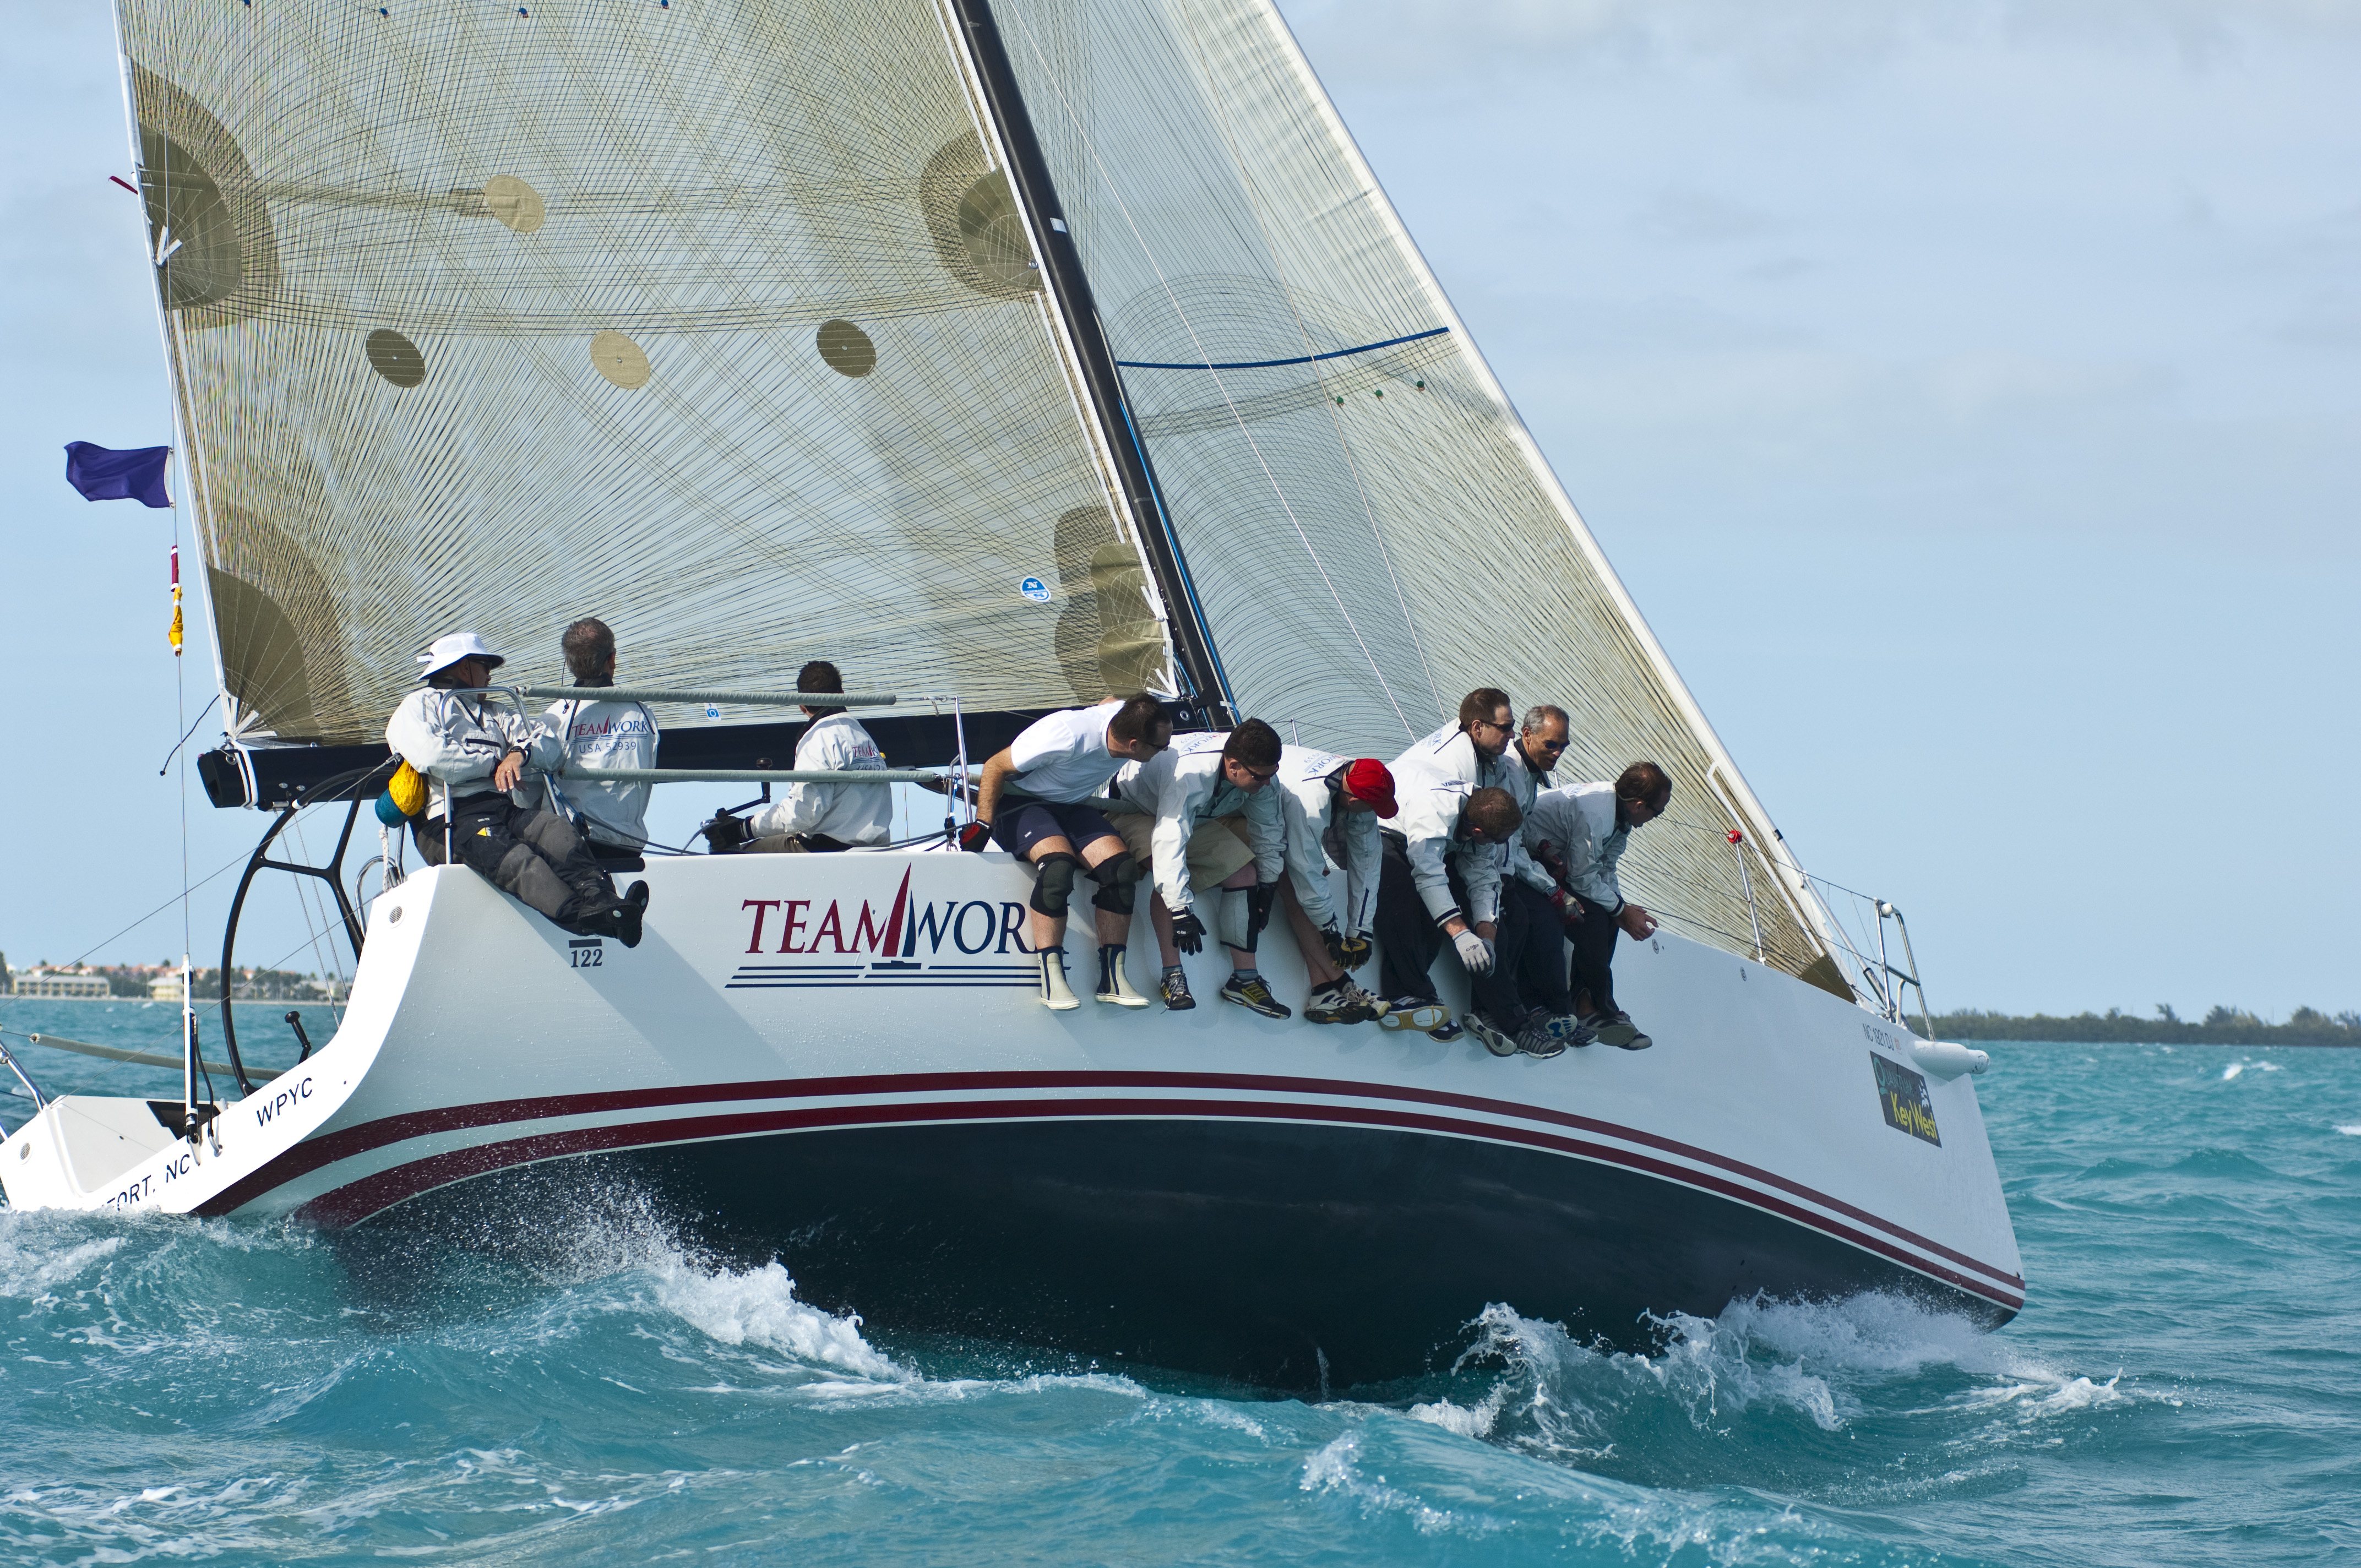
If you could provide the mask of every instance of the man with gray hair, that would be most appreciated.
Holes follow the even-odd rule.
[[[596,769],[653,769],[656,765],[660,734],[653,715],[640,702],[615,702],[598,694],[614,685],[618,653],[613,630],[600,620],[586,617],[566,628],[560,649],[576,687],[584,689],[583,696],[562,699],[546,709],[541,723],[555,739],[560,767],[569,764]],[[637,872],[645,866],[641,853],[646,844],[645,814],[653,786],[649,784],[552,778],[546,779],[546,796],[568,812],[594,856],[610,871]],[[533,805],[528,790],[511,796],[520,806]]]
[[[1503,1055],[1518,1050],[1545,1058],[1589,1042],[1592,1035],[1576,1018],[1558,913],[1551,902],[1557,886],[1549,872],[1532,860],[1521,831],[1505,847],[1495,941],[1496,960],[1490,971],[1470,977],[1474,1005],[1467,1025],[1491,1050]],[[1543,703],[1525,711],[1517,738],[1506,745],[1498,767],[1499,784],[1515,800],[1529,825],[1537,795],[1569,744],[1570,720],[1563,707]]]

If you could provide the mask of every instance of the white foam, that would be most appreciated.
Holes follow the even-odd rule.
[[[870,1346],[861,1334],[858,1315],[839,1317],[796,1299],[793,1277],[774,1260],[745,1272],[700,1269],[673,1254],[654,1266],[657,1301],[665,1309],[718,1342],[735,1346],[754,1343],[803,1361],[836,1366],[878,1382],[901,1383],[915,1376]]]
[[[2361,1124],[2340,1124],[2335,1126],[2335,1131],[2343,1135],[2361,1136]]]
[[[1451,1530],[1488,1533],[1499,1528],[1498,1521],[1453,1510],[1436,1508],[1411,1494],[1387,1484],[1382,1476],[1372,1479],[1361,1475],[1356,1465],[1361,1440],[1357,1431],[1347,1431],[1322,1447],[1306,1460],[1298,1486],[1303,1492],[1338,1494],[1358,1504],[1363,1514],[1389,1513],[1405,1516],[1421,1533],[1434,1534]]]

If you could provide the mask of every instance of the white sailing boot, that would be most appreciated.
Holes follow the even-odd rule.
[[[1101,1003],[1133,1008],[1143,1008],[1148,1005],[1148,999],[1135,991],[1129,982],[1123,960],[1126,948],[1122,945],[1103,945],[1099,949],[1100,976],[1094,1000]]]
[[[1053,1012],[1073,1010],[1079,1007],[1079,1002],[1067,982],[1062,948],[1049,948],[1039,950],[1041,1002]]]

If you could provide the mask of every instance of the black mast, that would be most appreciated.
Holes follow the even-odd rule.
[[[1105,444],[1114,456],[1137,530],[1168,612],[1176,656],[1205,721],[1217,729],[1232,726],[1231,697],[1207,625],[1121,381],[1075,246],[987,0],[948,0],[966,33],[986,104],[1000,132],[1017,200],[1032,222],[1054,299],[1068,325]]]

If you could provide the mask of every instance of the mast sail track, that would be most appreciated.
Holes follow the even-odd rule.
[[[943,0],[956,17],[979,85],[1008,161],[1016,199],[1027,218],[1058,309],[1064,322],[1106,447],[1115,463],[1138,541],[1163,599],[1177,664],[1210,728],[1229,728],[1236,722],[1235,702],[1214,651],[1213,637],[1153,471],[1146,443],[1132,411],[1075,244],[988,0]]]

